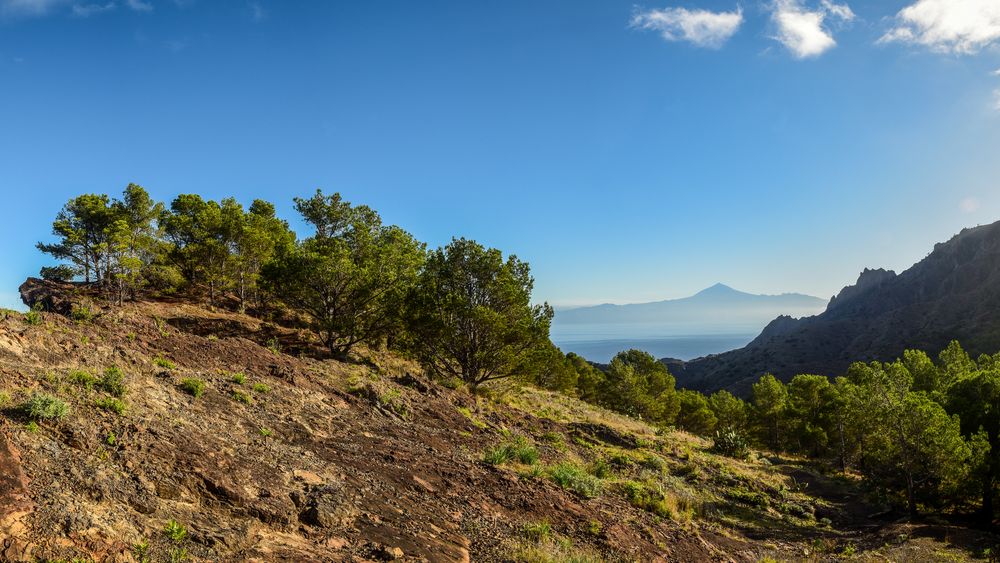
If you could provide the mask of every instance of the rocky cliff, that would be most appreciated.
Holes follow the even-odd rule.
[[[1000,222],[965,230],[947,242],[938,244],[926,258],[901,274],[883,270],[864,270],[855,285],[844,288],[821,314],[796,320],[786,317],[775,319],[757,338],[744,348],[687,362],[665,359],[681,386],[706,391],[725,388],[745,394],[753,381],[768,372],[786,380],[800,373],[839,375],[855,360],[895,360],[906,348],[919,348],[935,354],[952,340],[957,339],[973,354],[1000,351]]]

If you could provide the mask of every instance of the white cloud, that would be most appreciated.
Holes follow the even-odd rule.
[[[73,5],[72,10],[74,15],[80,17],[88,17],[113,10],[116,6],[114,2],[109,2],[105,4],[77,4]]]
[[[969,196],[963,199],[959,203],[959,209],[964,213],[973,213],[977,211],[981,208],[981,202],[977,198]]]
[[[42,16],[48,13],[54,8],[58,7],[67,3],[67,0],[0,0],[0,15],[4,16],[17,17]]]
[[[1000,111],[1000,89],[996,89],[993,93],[994,97],[994,108],[998,111]]]
[[[991,44],[1000,40],[1000,0],[918,0],[902,10],[895,16],[896,24],[879,39],[879,43],[901,42],[921,45],[936,51],[950,53],[974,53]]]
[[[690,10],[683,8],[668,8],[660,10],[650,10],[636,13],[630,22],[633,26],[641,29],[658,31],[667,41],[687,41],[701,47],[719,48],[736,33],[743,22],[742,10],[738,8],[731,12],[712,12],[700,9]]]
[[[127,6],[134,11],[143,12],[148,12],[153,10],[152,4],[148,2],[144,2],[143,0],[126,0]]]
[[[994,70],[992,74],[996,76],[1000,76],[1000,69]]]
[[[779,41],[792,52],[795,57],[802,59],[818,56],[837,45],[827,24],[827,19],[834,19],[844,23],[855,20],[855,14],[847,4],[836,4],[829,0],[822,0],[819,7],[815,9],[808,9],[798,0],[776,0],[773,5],[772,19],[777,29],[777,34],[774,38]]]

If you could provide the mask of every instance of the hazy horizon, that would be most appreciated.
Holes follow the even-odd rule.
[[[0,226],[0,305],[18,305],[17,286],[51,260],[34,250],[65,200],[80,193],[119,193],[130,181],[144,185],[155,199],[168,202],[179,193],[269,200],[301,232],[290,200],[319,188],[372,208],[434,247],[462,235],[528,260],[536,281],[534,299],[562,306],[649,302],[688,296],[719,281],[753,294],[799,293],[829,299],[867,267],[904,270],[962,229],[1000,219],[1000,9],[981,1],[981,16],[926,19],[923,8],[954,10],[945,0],[793,1],[742,5],[734,1],[668,2],[509,2],[501,9],[473,3],[218,3],[165,0],[92,4],[67,0],[0,0],[0,156],[0,180],[9,212]]]

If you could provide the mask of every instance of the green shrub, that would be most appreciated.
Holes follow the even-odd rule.
[[[172,519],[167,522],[164,529],[164,533],[167,537],[169,539],[174,542],[181,542],[186,538],[187,532],[183,525]]]
[[[601,494],[603,487],[600,479],[590,474],[584,469],[573,463],[564,462],[550,469],[549,474],[551,479],[557,484],[563,488],[574,492],[587,498],[594,498]]]
[[[239,372],[232,374],[231,379],[232,382],[239,385],[244,385],[246,378],[246,374]]]
[[[268,385],[261,383],[257,383],[252,386],[252,390],[255,392],[265,394],[270,392],[270,388]]]
[[[95,405],[99,408],[106,411],[113,412],[118,415],[123,415],[127,407],[127,406],[122,400],[112,397],[103,397],[95,401]]]
[[[82,323],[92,321],[95,316],[95,312],[87,305],[74,303],[71,309],[70,318],[75,321]]]
[[[764,508],[770,505],[770,498],[763,493],[749,490],[740,487],[730,489],[725,492],[725,496],[736,502],[754,507]]]
[[[22,404],[21,409],[23,414],[34,421],[43,420],[58,420],[64,417],[68,413],[69,409],[68,405],[60,399],[54,396],[44,393],[36,392],[31,395],[26,402]]]
[[[485,450],[483,457],[484,462],[493,465],[501,465],[513,460],[513,453],[511,449],[508,445],[502,445]]]
[[[165,358],[161,356],[157,356],[153,361],[155,366],[168,370],[172,370],[176,369],[176,364],[170,360]]]
[[[82,386],[89,390],[93,388],[98,381],[96,377],[89,372],[84,370],[74,370],[69,373],[69,380],[74,383]]]
[[[518,437],[514,441],[505,443],[493,448],[488,449],[484,454],[484,461],[493,465],[500,465],[511,461],[515,461],[527,465],[534,465],[538,460],[539,456],[536,448],[532,445],[523,437]]]
[[[113,396],[121,398],[126,394],[127,390],[125,382],[125,376],[121,369],[116,366],[111,366],[105,370],[100,382],[100,386],[104,391]]]
[[[243,392],[235,389],[232,393],[232,398],[238,402],[245,404],[251,404],[252,400],[249,394]]]
[[[725,456],[740,459],[745,459],[749,456],[750,450],[747,440],[741,434],[736,431],[731,429],[727,429],[716,433],[711,451]]]
[[[43,317],[40,311],[32,310],[24,314],[24,321],[29,325],[35,326],[43,323]]]
[[[522,532],[526,538],[537,543],[539,543],[549,539],[551,535],[551,525],[545,520],[526,524],[522,528]]]
[[[195,378],[186,378],[181,380],[180,387],[183,391],[192,396],[198,398],[202,396],[205,390],[206,384],[203,380]]]

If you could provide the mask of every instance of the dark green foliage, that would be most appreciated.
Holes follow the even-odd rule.
[[[428,372],[439,378],[459,377],[472,387],[489,381],[512,376],[529,364],[540,348],[549,346],[548,333],[553,311],[547,304],[532,305],[530,300],[533,283],[528,265],[511,255],[505,259],[499,250],[486,248],[471,240],[455,239],[449,245],[430,253],[410,300],[411,347]]]
[[[600,395],[600,402],[613,410],[663,426],[674,424],[680,409],[680,400],[675,388],[675,380],[664,365],[649,354],[639,350],[629,350],[618,354],[612,361],[606,373]]]
[[[70,281],[76,276],[76,272],[73,267],[66,265],[60,265],[56,266],[45,266],[41,268],[39,274],[41,278],[50,281],[66,282]]]
[[[679,403],[679,410],[676,422],[677,427],[694,434],[705,436],[709,435],[716,429],[717,419],[709,404],[708,400],[703,394],[688,390],[681,390],[677,392]]]
[[[330,352],[343,358],[358,344],[377,346],[402,329],[404,301],[416,281],[423,258],[423,245],[399,227],[383,225],[377,212],[365,206],[353,207],[337,194],[326,196],[319,191],[310,199],[296,199],[296,208],[317,229],[314,236],[278,254],[275,260],[262,269],[266,288],[287,304],[308,314],[314,329]]]

